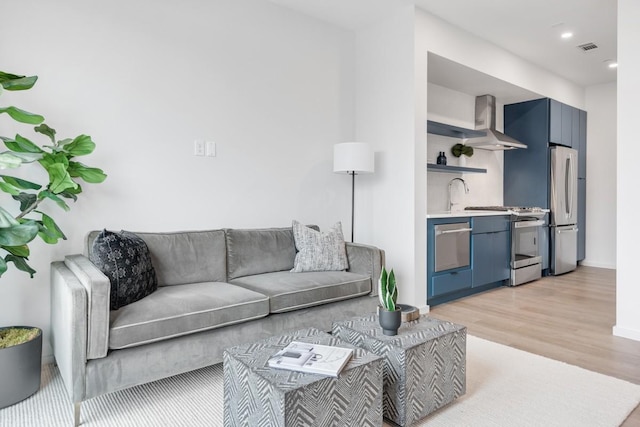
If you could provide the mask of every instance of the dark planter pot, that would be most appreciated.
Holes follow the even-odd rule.
[[[11,347],[0,349],[0,381],[2,385],[0,388],[0,409],[10,406],[23,400],[35,393],[40,388],[41,372],[42,338],[42,332],[39,328],[37,337],[27,342]],[[16,328],[30,328],[32,327],[18,326]]]
[[[400,309],[396,309],[395,311],[389,311],[379,307],[378,313],[379,317],[379,322],[383,330],[383,334],[390,336],[397,335],[398,328],[399,328],[402,322],[402,313]]]

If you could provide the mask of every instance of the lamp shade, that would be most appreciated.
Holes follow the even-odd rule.
[[[374,153],[369,144],[358,142],[346,142],[340,143],[334,145],[333,172],[340,173],[347,173],[351,172],[360,173],[374,173]]]

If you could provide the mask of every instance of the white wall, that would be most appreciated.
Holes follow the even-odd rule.
[[[29,0],[3,4],[3,36],[0,41],[4,71],[40,75],[40,80],[33,90],[7,98],[25,109],[43,113],[63,137],[88,132],[97,143],[97,150],[85,162],[103,168],[109,176],[104,185],[85,185],[85,193],[68,214],[48,206],[70,240],[53,247],[35,241],[31,261],[38,272],[35,280],[12,269],[0,279],[0,325],[29,324],[45,329],[45,355],[49,355],[49,262],[82,251],[82,239],[89,230],[104,228],[149,231],[235,227],[289,226],[293,219],[326,227],[342,219],[346,236],[350,233],[350,182],[346,176],[332,174],[332,145],[354,139],[354,35],[297,13],[260,0],[218,0],[211,2],[192,0],[86,2],[79,0],[42,1]],[[209,138],[217,142],[217,158],[193,157],[193,139]],[[0,128],[5,129],[6,119],[1,117]]]
[[[637,138],[638,118],[640,114],[640,106],[637,99],[640,92],[640,58],[637,54],[637,42],[640,38],[640,28],[637,24],[640,19],[640,3],[636,0],[618,0],[618,58],[617,107],[618,117],[617,132],[618,140],[617,163],[617,234],[617,287],[616,291],[617,307],[616,324],[613,329],[614,335],[640,340],[640,312],[637,305],[640,300],[640,286],[638,286],[638,255],[637,247],[640,240],[640,230],[637,225],[638,161],[640,157],[640,145]]]
[[[586,87],[587,133],[587,181],[586,256],[582,264],[591,266],[614,269],[616,265],[616,176],[614,172],[616,168],[617,115],[616,110],[616,82]]]
[[[364,195],[370,216],[358,219],[356,241],[373,242],[386,251],[386,268],[393,268],[397,276],[400,302],[424,306],[426,299],[424,272],[420,271],[424,258],[415,246],[416,236],[425,235],[424,214],[426,207],[425,168],[423,160],[426,154],[424,145],[417,147],[415,143],[415,84],[419,77],[414,76],[414,36],[413,29],[414,11],[412,6],[402,8],[379,24],[359,31],[356,38],[356,140],[371,142],[376,152],[376,173],[362,178],[356,190]],[[426,87],[426,73],[422,77]]]

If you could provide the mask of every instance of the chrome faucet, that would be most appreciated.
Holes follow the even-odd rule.
[[[452,186],[454,182],[455,181],[459,181],[463,184],[464,188],[465,194],[469,194],[469,188],[466,182],[461,178],[457,177],[452,179],[449,183],[448,189],[449,201],[449,211],[453,211],[452,210],[454,204],[452,200]]]

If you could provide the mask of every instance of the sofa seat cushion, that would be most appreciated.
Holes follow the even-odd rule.
[[[161,287],[154,293],[143,299],[110,313],[109,349],[126,348],[229,325],[266,316],[269,312],[269,302],[267,296],[239,286],[221,282],[206,282],[200,283]]]
[[[365,275],[341,271],[313,272],[294,273],[285,271],[241,277],[230,282],[268,296],[271,313],[279,313],[356,297],[369,294],[371,290],[371,279]]]

